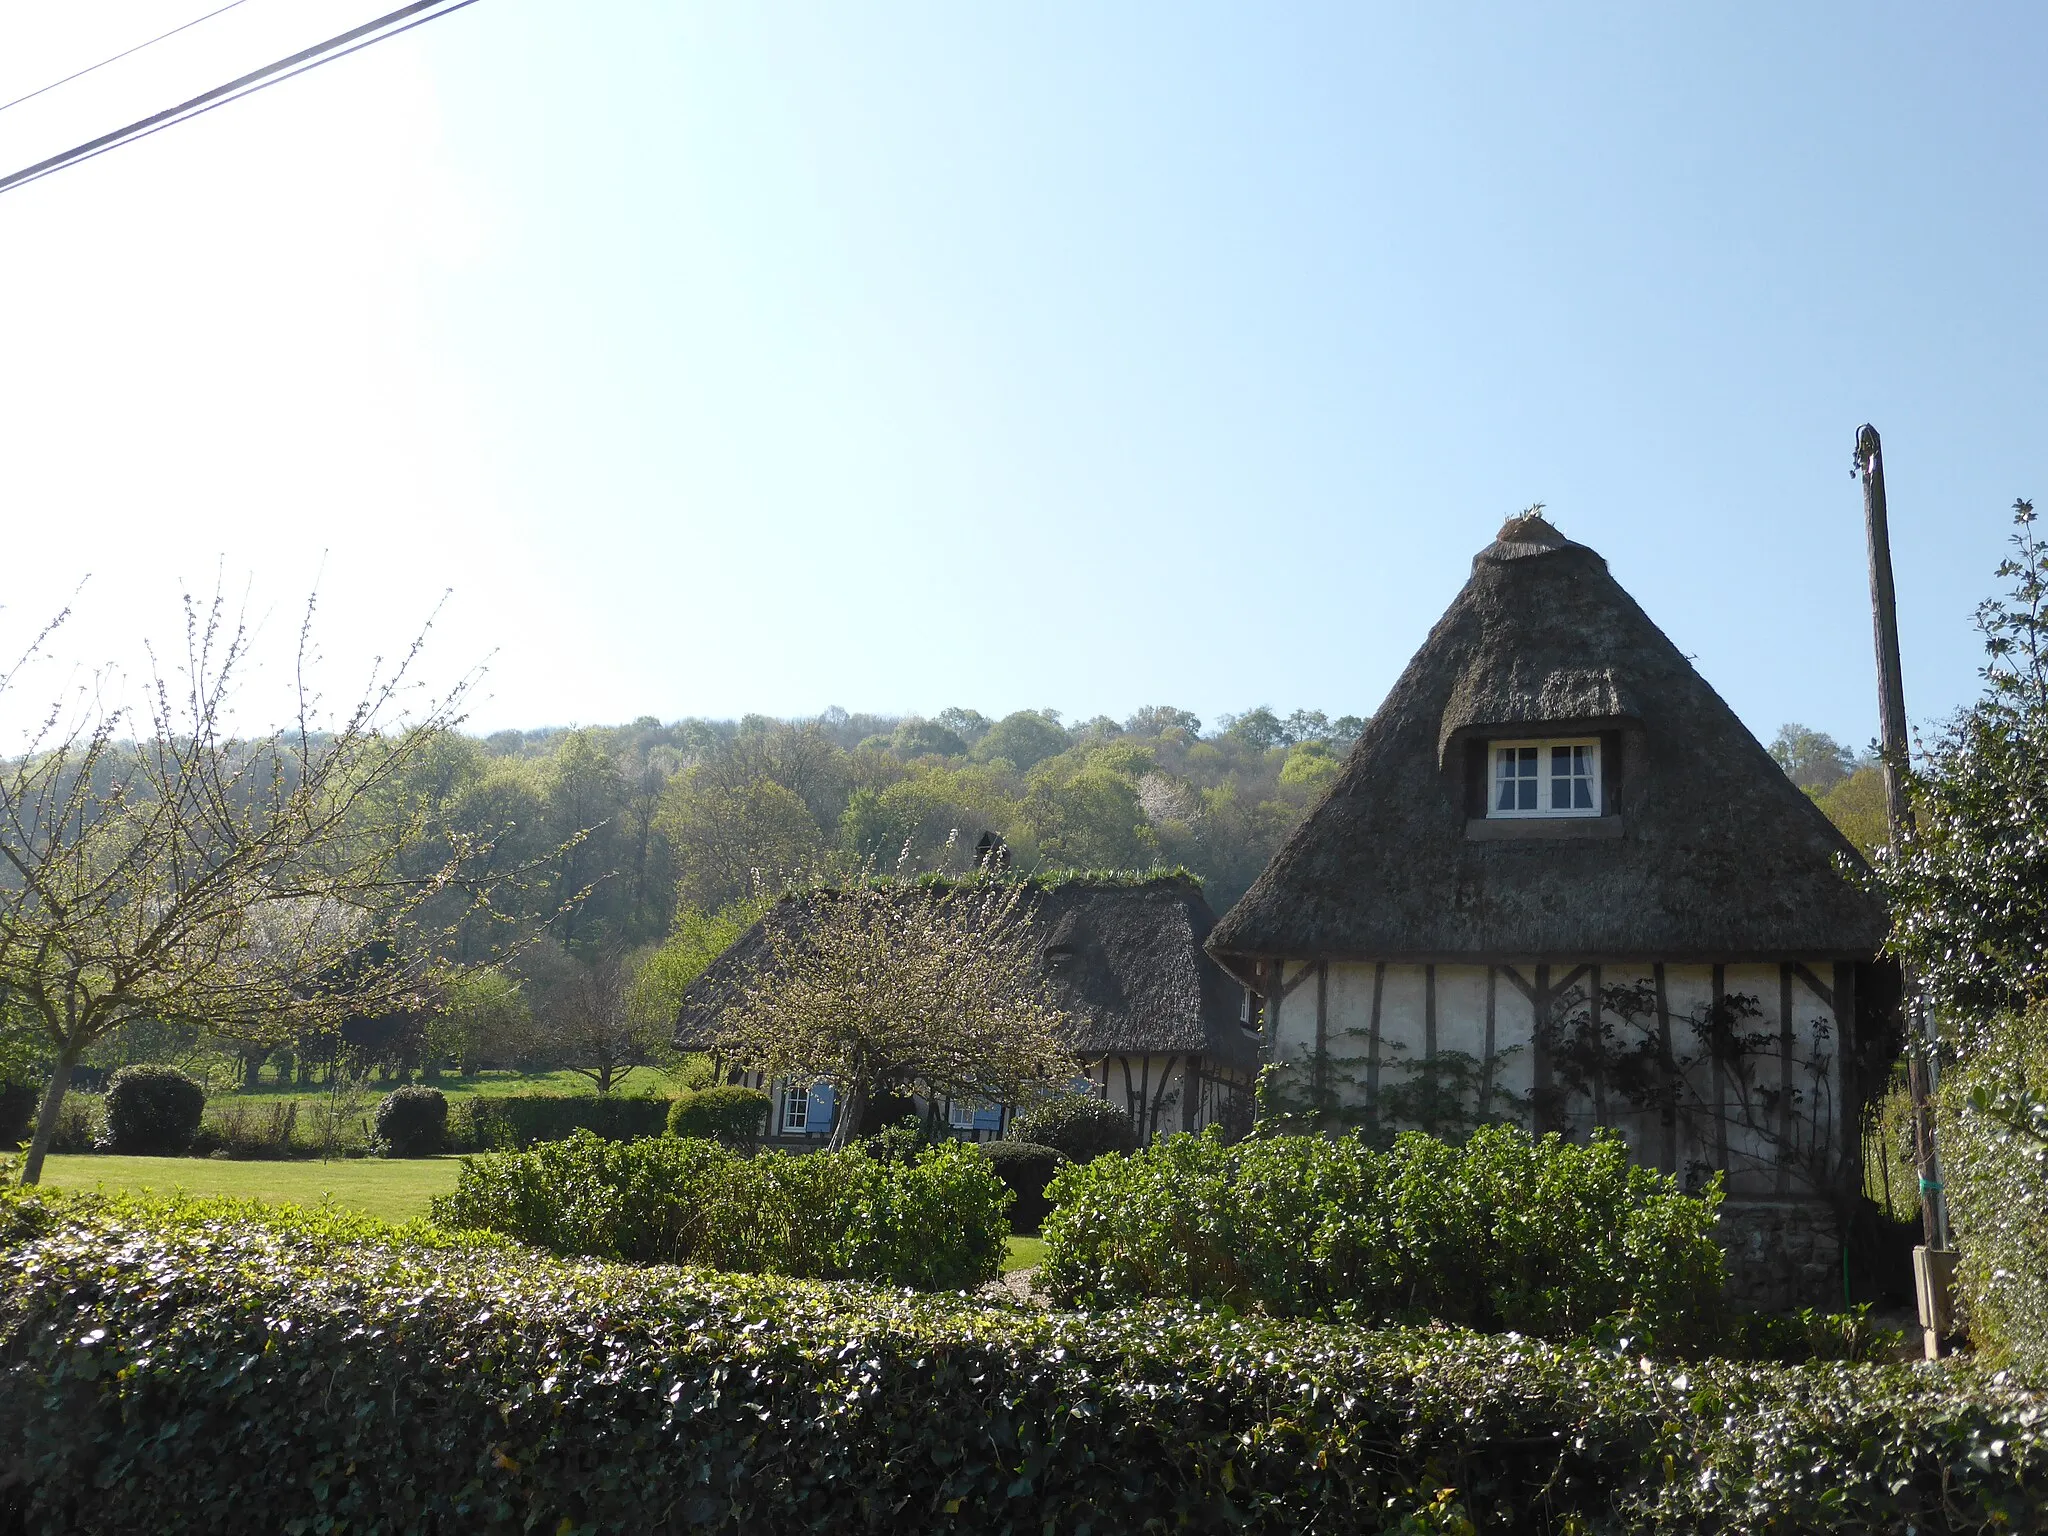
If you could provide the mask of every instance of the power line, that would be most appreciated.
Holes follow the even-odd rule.
[[[90,66],[0,105],[0,112],[39,96],[200,24],[240,5],[247,0],[229,0],[228,4]]]
[[[473,0],[416,0],[400,9],[240,77],[210,91],[32,165],[0,179],[0,195],[53,174],[280,83],[477,2]]]

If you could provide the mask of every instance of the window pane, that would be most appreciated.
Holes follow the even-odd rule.
[[[1519,791],[1518,808],[1524,810],[1533,810],[1538,808],[1538,785],[1536,780],[1532,777],[1520,781],[1518,787]]]

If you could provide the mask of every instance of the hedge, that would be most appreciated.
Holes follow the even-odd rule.
[[[718,1085],[689,1093],[675,1100],[667,1113],[666,1130],[670,1136],[708,1138],[738,1149],[752,1148],[760,1141],[772,1102],[766,1092],[738,1085]]]
[[[1964,1367],[1665,1365],[1622,1351],[1447,1332],[1385,1331],[1149,1308],[1087,1318],[822,1283],[571,1263],[505,1250],[435,1247],[430,1234],[327,1232],[312,1215],[238,1213],[218,1205],[61,1215],[0,1253],[0,1470],[25,1528],[218,1532],[972,1532],[1617,1531],[2048,1530],[2048,1428],[2040,1395]]]
[[[43,1090],[34,1082],[0,1082],[0,1145],[14,1145],[28,1140],[33,1119],[39,1107]]]
[[[626,1141],[664,1134],[671,1100],[651,1097],[536,1095],[477,1096],[452,1105],[447,1136],[452,1149],[477,1151],[524,1148],[542,1142],[558,1141],[581,1129],[609,1140]]]
[[[1584,1146],[1495,1125],[1456,1147],[1411,1131],[1381,1153],[1358,1139],[1288,1135],[1227,1145],[1219,1129],[1167,1138],[1134,1155],[1065,1168],[1052,1179],[1040,1285],[1060,1302],[1110,1305],[1142,1299],[1194,1301],[1356,1322],[1438,1320],[1489,1331],[1514,1330],[1550,1338],[1572,1337],[1611,1320],[1674,1347],[1721,1337],[1724,1258],[1714,1239],[1717,1196],[1689,1198],[1669,1176],[1635,1165],[1621,1140],[1607,1133]]]
[[[1957,1274],[1959,1307],[1974,1347],[1988,1357],[2048,1376],[2048,1002],[2026,1012],[1995,1016],[1975,1029],[1968,1054],[1944,1079],[1938,1102],[1943,1170],[1961,1260]]]
[[[709,1140],[666,1137],[614,1144],[579,1130],[568,1139],[524,1151],[465,1159],[454,1191],[433,1201],[434,1219],[446,1227],[492,1231],[562,1254],[650,1262],[697,1262],[728,1270],[820,1278],[877,1280],[929,1289],[965,1288],[995,1277],[1003,1257],[1010,1194],[977,1148],[950,1142],[904,1162],[881,1162],[858,1149],[802,1154],[770,1152],[750,1158]]]
[[[1008,1133],[1016,1141],[1051,1147],[1075,1163],[1086,1163],[1111,1153],[1132,1153],[1138,1144],[1130,1116],[1120,1108],[1083,1093],[1067,1093],[1055,1096],[1018,1113]]]

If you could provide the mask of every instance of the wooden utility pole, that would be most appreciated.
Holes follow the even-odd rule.
[[[1867,423],[1858,430],[1854,459],[1862,477],[1880,712],[1880,742],[1891,848],[1902,851],[1914,825],[1905,780],[1909,758],[1881,442],[1876,429]],[[1950,1330],[1950,1298],[1955,1257],[1950,1247],[1931,1103],[1936,1067],[1932,1022],[1910,964],[1902,967],[1903,994],[1909,1021],[1908,1068],[1924,1242],[1915,1252],[1915,1276],[1926,1357],[1939,1358],[1943,1338]]]

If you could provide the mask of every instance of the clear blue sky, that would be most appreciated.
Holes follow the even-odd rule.
[[[456,589],[433,653],[444,673],[493,653],[480,728],[660,715],[1058,706],[1072,718],[1169,701],[1211,717],[1255,704],[1373,709],[1504,516],[1540,499],[1565,532],[1591,545],[1761,736],[1796,718],[1861,745],[1876,729],[1853,429],[1874,420],[1887,443],[1910,712],[1927,721],[1975,695],[1974,605],[1991,590],[2014,496],[2048,492],[2042,239],[2048,13],[2023,5],[1452,6],[545,4],[486,0],[404,40],[0,200],[0,345],[13,353],[0,394],[0,490],[27,554],[0,583],[11,620],[48,610],[90,569],[87,601],[139,616],[220,562],[285,612],[323,558],[336,657],[398,641],[442,586]],[[103,42],[208,8],[132,1],[111,33],[0,42],[0,86],[43,83]],[[74,107],[76,124],[107,127],[172,85],[145,74]],[[274,0],[250,0],[284,38],[323,35]],[[40,151],[23,113],[0,114],[0,151]],[[241,64],[225,31],[178,67]],[[79,633],[113,655],[131,634],[103,616]],[[345,24],[377,8],[324,3]]]

